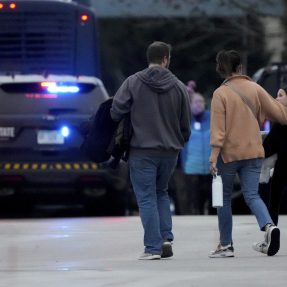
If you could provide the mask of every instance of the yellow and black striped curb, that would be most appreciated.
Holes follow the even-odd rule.
[[[5,162],[7,163],[0,163],[0,170],[10,171],[27,170],[39,170],[43,171],[48,170],[63,170],[67,171],[68,170],[96,170],[98,167],[96,163],[87,162],[71,163],[42,163],[44,162],[36,163],[28,162],[16,163],[9,163]]]

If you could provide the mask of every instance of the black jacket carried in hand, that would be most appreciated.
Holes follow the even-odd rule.
[[[82,131],[84,135],[84,140],[81,146],[81,151],[91,160],[97,163],[108,161],[112,157],[114,157],[113,167],[115,167],[121,158],[127,159],[127,156],[131,131],[131,127],[128,113],[119,123],[111,119],[110,112],[110,107],[111,109],[113,99],[111,98],[101,104],[96,114],[92,117],[88,123],[83,123],[82,127]]]

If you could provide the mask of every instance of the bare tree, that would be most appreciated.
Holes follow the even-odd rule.
[[[247,73],[251,74],[269,61],[269,55],[264,46],[264,28],[260,18],[265,15],[266,11],[258,9],[255,4],[259,1],[233,0],[216,0],[223,8],[230,11],[230,16],[212,16],[201,10],[202,5],[215,1],[197,0],[162,0],[165,4],[174,9],[181,9],[183,4],[193,5],[194,16],[189,16],[172,18],[168,17],[146,18],[106,19],[100,21],[103,48],[102,53],[108,55],[103,60],[108,68],[104,73],[107,78],[111,79],[115,86],[110,90],[116,89],[121,81],[127,76],[146,66],[144,52],[147,45],[154,40],[160,40],[171,43],[173,47],[173,58],[171,69],[185,82],[191,79],[196,80],[199,89],[209,95],[211,90],[220,82],[214,71],[215,54],[221,49],[236,49],[241,51],[247,68]],[[260,4],[275,5],[272,0],[260,0]],[[132,5],[130,1],[121,0],[123,4]]]

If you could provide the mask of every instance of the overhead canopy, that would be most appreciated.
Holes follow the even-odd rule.
[[[285,13],[283,0],[205,0],[127,0],[89,0],[95,9],[99,18],[120,17],[182,17],[194,17],[203,16],[218,17],[241,16],[247,13],[257,13],[268,16],[281,16]]]

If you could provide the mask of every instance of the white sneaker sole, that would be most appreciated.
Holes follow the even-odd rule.
[[[232,252],[224,252],[226,253],[216,254],[209,254],[209,258],[227,258],[234,257],[234,253]]]
[[[153,256],[141,257],[137,259],[139,260],[160,260],[161,258],[161,256],[159,255],[151,255]]]

